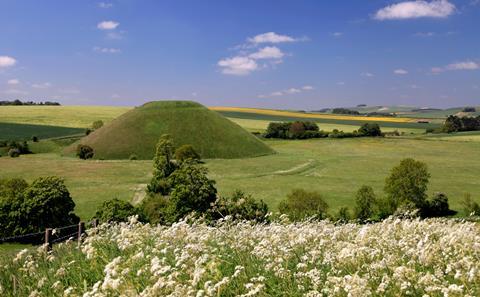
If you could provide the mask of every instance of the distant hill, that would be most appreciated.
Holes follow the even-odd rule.
[[[79,143],[91,146],[95,152],[94,158],[101,159],[128,159],[130,155],[136,154],[139,159],[152,159],[155,151],[155,146],[162,134],[171,134],[176,147],[186,144],[191,144],[200,154],[204,158],[237,158],[259,156],[275,152],[260,140],[236,124],[230,121],[218,113],[210,110],[198,103],[189,101],[157,101],[147,103],[125,113],[96,131],[81,139]],[[71,154],[75,151],[77,142],[66,149],[64,153]]]

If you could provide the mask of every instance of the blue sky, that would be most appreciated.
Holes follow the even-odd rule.
[[[480,0],[390,1],[380,0],[358,1],[290,1],[274,0],[210,1],[106,0],[102,1],[28,0],[0,0],[0,99],[57,100],[67,105],[137,105],[147,101],[167,99],[190,99],[209,105],[309,109],[337,106],[372,105],[404,105],[446,107],[480,104]]]

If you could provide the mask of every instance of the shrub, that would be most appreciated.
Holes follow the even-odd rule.
[[[139,215],[140,220],[144,220],[142,214],[139,210],[129,203],[118,199],[112,199],[104,202],[100,208],[96,211],[95,218],[99,219],[102,222],[124,222],[128,221],[128,218],[135,215]]]
[[[243,191],[237,190],[229,197],[218,197],[215,202],[209,210],[209,218],[213,220],[217,220],[231,215],[235,220],[251,220],[259,222],[267,221],[268,207],[262,200],[258,201],[254,199],[251,195],[246,195]]]
[[[422,216],[425,217],[440,217],[452,215],[456,213],[456,212],[449,209],[449,207],[448,198],[446,194],[442,193],[436,193],[432,199],[427,201],[426,205],[424,207],[421,211]]]
[[[76,151],[76,154],[79,158],[84,160],[93,158],[94,154],[94,149],[87,145],[78,144]]]
[[[32,141],[34,142],[38,142],[38,137],[36,136],[32,136]]]
[[[175,150],[175,159],[181,162],[188,160],[193,160],[197,161],[201,159],[200,155],[196,152],[192,145],[183,145],[181,146]]]
[[[279,207],[279,211],[284,214],[288,215],[290,219],[295,220],[301,220],[306,218],[315,216],[316,218],[321,219],[326,217],[328,208],[328,204],[324,201],[322,197],[319,193],[314,191],[310,192],[306,191],[302,189],[296,189],[286,196],[288,197],[280,203]]]
[[[399,165],[393,168],[390,175],[386,178],[385,187],[384,189],[386,193],[393,211],[394,210],[403,204],[413,204],[417,209],[421,209],[425,206],[427,195],[426,193],[430,175],[426,164],[422,162],[409,158],[408,158],[401,161]]]
[[[319,128],[317,124],[313,122],[305,121],[297,121],[295,122],[286,122],[282,123],[272,122],[270,123],[264,136],[266,138],[296,139],[302,139],[318,137],[319,135]]]
[[[353,110],[352,110],[345,108],[334,108],[332,111],[333,114],[341,114],[356,115],[360,115],[360,112]]]
[[[104,124],[102,120],[96,120],[98,121],[94,121],[92,124],[92,129],[94,130],[101,129],[99,128],[103,127]]]
[[[13,149],[9,149],[8,154],[9,156],[13,158],[21,156],[20,155],[20,150],[15,148],[11,148]]]
[[[89,136],[88,135],[92,132],[92,129],[88,128],[85,130],[85,135]]]
[[[0,199],[4,203],[0,208],[2,217],[0,220],[9,220],[7,221],[0,221],[2,228],[0,232],[4,236],[20,235],[42,231],[47,227],[51,228],[60,227],[71,225],[78,223],[79,219],[73,212],[75,205],[62,179],[55,177],[37,178],[31,185],[25,188],[25,182],[20,180],[14,181],[16,194],[6,199]],[[8,210],[7,204],[10,208]]]
[[[170,135],[164,134],[166,135],[162,135],[156,147],[156,152],[154,158],[154,165],[153,176],[150,182],[147,186],[147,192],[152,194],[159,193],[166,195],[170,189],[169,184],[170,184],[167,178],[175,171],[176,167],[175,163],[173,161],[173,157],[174,145]]]
[[[337,213],[335,217],[335,220],[339,222],[345,223],[349,221],[350,221],[351,217],[350,212],[348,208],[349,207],[341,207]]]
[[[170,222],[174,222],[192,212],[205,213],[209,208],[211,204],[215,202],[217,191],[215,187],[215,181],[208,179],[207,174],[207,170],[205,167],[187,162],[185,162],[178,169],[173,172],[169,178],[169,181],[172,188],[169,199],[168,212],[170,215]]]
[[[374,192],[372,187],[368,186],[362,186],[357,192],[355,202],[355,210],[354,208],[355,218],[356,218],[362,221],[368,220],[368,219],[372,218],[375,212],[375,208],[377,200]]]
[[[23,179],[19,178],[13,178],[9,179],[1,179],[0,182],[0,200],[3,196],[3,198],[11,198],[16,197],[24,192],[27,187],[28,187],[28,183]]]
[[[169,217],[168,210],[169,201],[168,197],[156,194],[152,194],[154,195],[149,195],[144,198],[140,207],[141,212],[145,215],[146,219],[149,222],[153,224],[166,224],[173,221],[173,219]]]
[[[133,155],[132,153],[129,157],[129,160],[137,160],[138,159],[137,155],[133,153]]]
[[[473,201],[470,194],[465,194],[464,198],[462,202],[464,213],[467,216],[480,216],[480,206],[477,202]]]
[[[476,108],[474,107],[466,107],[461,111],[466,112],[476,112]]]
[[[363,136],[370,136],[374,137],[378,136],[382,136],[382,133],[379,125],[375,123],[365,123],[359,128],[358,133],[362,135]]]

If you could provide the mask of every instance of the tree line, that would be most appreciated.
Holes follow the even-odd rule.
[[[383,136],[382,132],[378,124],[374,123],[364,123],[358,130],[351,132],[345,132],[335,129],[330,132],[320,130],[318,126],[315,122],[305,121],[297,121],[293,122],[273,122],[269,123],[267,130],[263,135],[263,137],[268,138],[293,139],[325,138],[339,138],[362,137],[370,137]]]
[[[23,101],[16,99],[18,100],[8,101],[0,101],[0,106],[23,106],[42,105],[55,106],[59,106],[62,105],[58,102],[50,101],[41,101],[37,102],[31,101]]]
[[[443,127],[442,131],[445,132],[449,133],[454,132],[475,131],[479,131],[480,129],[480,116],[474,117],[459,117],[454,115],[450,115],[446,120],[443,126]]]

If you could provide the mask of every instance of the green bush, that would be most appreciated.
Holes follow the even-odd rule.
[[[385,187],[384,189],[390,204],[393,211],[398,207],[404,204],[412,205],[417,209],[424,209],[426,202],[427,194],[426,194],[430,176],[427,166],[425,163],[408,158],[401,161],[399,165],[393,168],[390,175],[386,178]]]
[[[94,121],[92,124],[92,129],[94,130],[101,129],[99,128],[103,127],[104,124],[102,120],[96,120],[98,121]]]
[[[262,200],[257,201],[250,195],[245,194],[242,190],[237,190],[229,197],[218,197],[213,205],[208,211],[210,219],[215,220],[221,219],[230,216],[237,220],[251,220],[259,222],[263,222],[267,221],[268,207]]]
[[[46,177],[34,180],[33,183],[27,186],[26,182],[18,179],[14,180],[5,180],[0,183],[0,227],[0,237],[14,236],[32,233],[40,232],[48,228],[62,227],[78,223],[79,219],[73,212],[75,205],[62,179],[55,177]],[[30,241],[40,240],[38,238],[33,237],[27,239]]]
[[[365,221],[374,217],[377,200],[374,192],[372,187],[364,185],[357,191],[355,201],[355,207],[354,211],[355,217],[361,221]]]
[[[424,217],[442,217],[452,215],[456,213],[455,211],[451,210],[450,211],[447,194],[442,193],[436,193],[432,199],[427,201],[427,202],[423,209],[421,209],[421,215]]]
[[[32,141],[34,142],[38,142],[39,140],[37,136],[32,136]]]
[[[79,158],[84,160],[93,158],[94,154],[94,149],[87,145],[78,144],[76,151],[76,154]]]
[[[201,159],[200,155],[196,152],[192,145],[183,145],[181,146],[175,150],[175,159],[178,161],[182,162],[188,160],[195,160],[197,161]]]
[[[156,152],[153,160],[154,164],[153,176],[150,182],[147,186],[147,193],[154,194],[159,194],[166,195],[170,190],[170,183],[167,178],[176,170],[176,165],[173,161],[173,156],[174,146],[173,141],[169,135],[165,134],[160,139],[156,147]]]
[[[464,198],[462,202],[464,213],[467,216],[480,216],[480,206],[477,202],[473,201],[470,194],[465,194]]]
[[[346,223],[350,221],[351,217],[348,207],[341,207],[338,211],[334,218],[337,222]]]
[[[88,135],[92,132],[92,129],[88,128],[86,129],[85,130],[85,135],[89,136]]]
[[[102,222],[124,222],[128,221],[128,218],[132,216],[138,215],[140,220],[144,222],[144,218],[143,213],[129,203],[118,199],[112,199],[104,202],[100,208],[96,211],[95,218],[99,219]]]
[[[295,220],[300,220],[314,216],[319,219],[326,218],[327,215],[328,205],[323,199],[319,193],[314,191],[310,192],[306,191],[302,189],[296,189],[286,196],[288,197],[280,203],[279,207],[279,211],[284,214],[288,215],[290,219]]]
[[[378,136],[382,136],[382,133],[379,125],[375,123],[365,123],[359,128],[358,133],[362,135],[363,136],[369,136],[373,137]]]
[[[138,158],[138,156],[137,155],[133,153],[134,154],[132,154],[129,156],[129,160],[137,160]]]
[[[153,224],[167,224],[173,221],[168,212],[169,200],[167,196],[157,195],[159,194],[152,194],[154,195],[149,195],[144,198],[140,207],[141,212],[145,215],[147,221]]]

